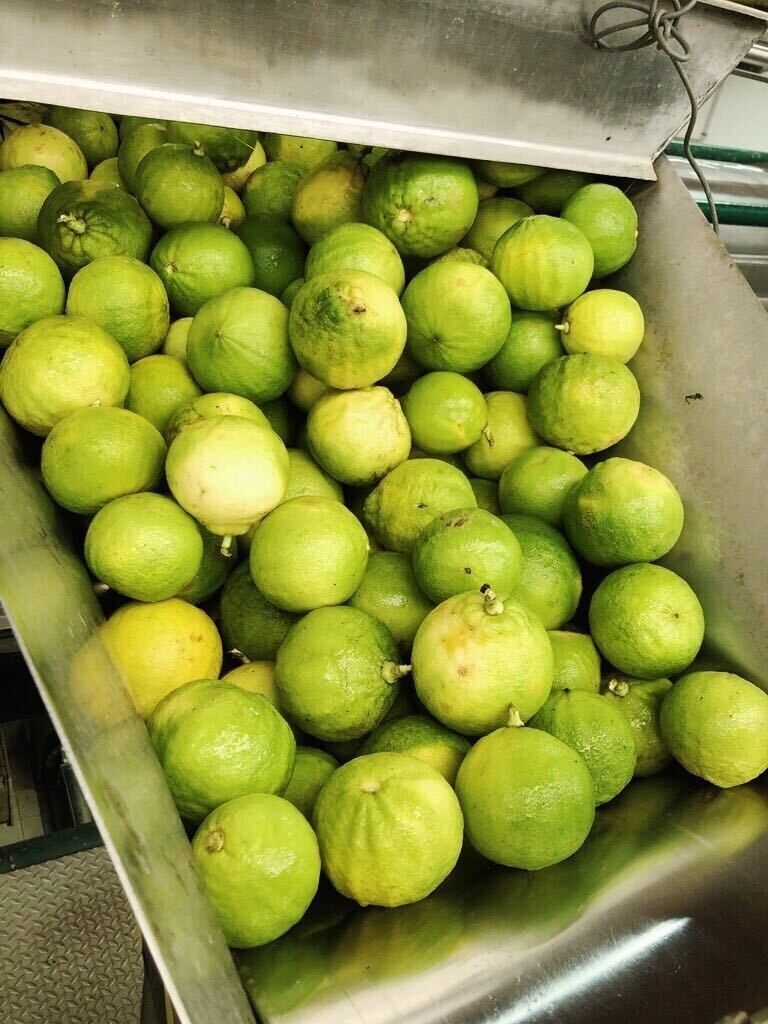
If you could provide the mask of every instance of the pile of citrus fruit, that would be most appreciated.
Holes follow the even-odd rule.
[[[768,768],[768,694],[735,674],[694,665],[705,634],[702,607],[685,579],[656,563],[673,548],[683,529],[683,503],[672,481],[650,466],[609,453],[636,423],[641,397],[629,363],[644,339],[643,312],[635,299],[602,280],[631,260],[638,236],[635,209],[619,187],[574,172],[407,153],[248,131],[56,108],[8,135],[0,151],[0,399],[20,427],[41,439],[40,472],[50,496],[82,526],[85,561],[94,578],[120,598],[99,634],[143,717],[180,814],[194,829],[192,851],[228,942],[242,948],[268,943],[297,923],[314,897],[321,870],[339,892],[363,905],[396,906],[424,899],[452,872],[465,841],[496,864],[532,870],[558,863],[581,847],[601,806],[637,777],[661,772],[673,759],[718,787],[744,784]]]

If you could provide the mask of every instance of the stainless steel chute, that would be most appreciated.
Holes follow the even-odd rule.
[[[183,3],[177,0],[7,0],[0,15],[0,93],[19,98],[553,166],[659,180],[634,189],[641,239],[637,257],[618,279],[645,307],[649,335],[634,364],[644,395],[641,419],[621,450],[654,463],[680,484],[688,512],[683,540],[669,561],[700,590],[708,614],[707,653],[767,685],[764,510],[768,497],[766,315],[667,163],[652,160],[687,117],[686,99],[668,62],[651,50],[623,56],[597,53],[586,44],[585,25],[597,4],[558,0],[551,3],[448,0],[344,3],[340,0]],[[269,951],[244,958],[244,971],[260,1014],[268,1024],[539,1023],[605,1020],[714,1024],[719,1016],[768,1004],[765,919],[768,818],[760,787],[719,794],[671,776],[660,784],[642,784],[600,815],[601,823],[582,855],[538,876],[467,866],[430,901],[402,911],[354,911],[333,901]],[[0,537],[0,597],[66,748],[182,1024],[250,1024],[252,1017],[226,947],[196,880],[185,837],[140,720],[132,711],[121,680],[94,635],[102,618],[86,577],[33,471],[35,445],[23,450],[7,418],[0,413],[0,467],[4,521]],[[698,5],[686,28],[695,54],[690,70],[698,98],[705,98],[765,29],[759,13],[725,2]]]

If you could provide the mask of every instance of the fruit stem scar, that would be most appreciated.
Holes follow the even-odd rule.
[[[487,423],[486,426],[482,429],[481,433],[485,438],[487,442],[489,447],[493,448],[495,444],[495,440],[491,431]]]
[[[220,548],[221,554],[225,557],[232,557],[232,549],[233,535],[227,535],[223,537]]]
[[[614,694],[619,697],[624,697],[628,695],[630,691],[630,686],[626,681],[614,679],[609,682],[608,689]]]
[[[243,664],[248,664],[252,661],[245,653],[240,650],[236,648],[232,648],[227,652],[232,656],[239,660]]]
[[[391,661],[387,661],[383,663],[381,671],[382,677],[386,683],[392,685],[399,679],[407,675],[411,670],[411,665],[399,665]]]
[[[363,793],[369,794],[373,794],[377,793],[380,789],[380,783],[372,780],[363,784],[360,788]]]
[[[522,719],[517,709],[514,705],[510,705],[508,714],[507,727],[514,728],[519,727],[523,727],[525,723]]]
[[[85,233],[87,229],[85,221],[81,218],[79,218],[72,214],[64,213],[57,216],[57,223],[64,224],[74,233],[79,235]]]
[[[224,846],[224,833],[219,829],[215,829],[206,837],[205,846],[206,851],[212,853],[218,852],[222,850]]]
[[[502,601],[498,599],[497,594],[489,584],[484,584],[481,588],[481,593],[484,597],[484,609],[486,613],[493,616],[501,614],[504,609],[504,605]]]
[[[405,208],[402,208],[397,211],[396,216],[396,220],[403,224],[408,223],[412,220],[412,216],[411,211]]]

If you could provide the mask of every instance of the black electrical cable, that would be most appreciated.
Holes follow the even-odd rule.
[[[690,46],[678,26],[683,17],[692,11],[699,0],[690,0],[685,4],[677,0],[649,0],[611,0],[599,8],[592,17],[589,28],[592,43],[597,48],[613,52],[626,52],[654,46],[669,57],[682,83],[690,102],[691,114],[683,142],[683,151],[702,188],[708,204],[713,231],[719,235],[719,224],[715,202],[707,180],[691,150],[691,141],[698,115],[698,104],[684,66],[691,54]],[[599,21],[611,11],[636,12],[641,16],[614,23],[599,30]],[[633,38],[625,38],[634,30],[642,30]]]

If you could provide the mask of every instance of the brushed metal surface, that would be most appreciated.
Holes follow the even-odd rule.
[[[147,942],[175,1004],[181,1024],[208,1024],[219,1019],[230,1024],[253,1024],[253,1017],[234,971],[232,960],[194,870],[188,843],[141,719],[136,715],[120,677],[94,633],[103,620],[82,563],[75,557],[50,501],[32,471],[24,467],[24,458],[7,415],[0,409],[0,469],[3,527],[0,531],[0,598],[86,798]]]
[[[638,379],[642,397],[639,421],[617,451],[657,467],[676,482],[685,504],[686,520],[682,538],[664,562],[691,582],[705,608],[708,653],[768,688],[768,592],[765,585],[768,550],[766,546],[765,509],[768,504],[768,465],[766,458],[768,419],[768,315],[694,203],[667,159],[657,161],[658,182],[653,186],[638,185],[632,197],[638,211],[640,231],[636,257],[612,280],[638,298],[646,317],[646,338],[631,366]]]
[[[586,28],[599,0],[419,0],[312,0],[242,0],[5,0],[0,9],[0,95],[67,105],[323,137],[346,141],[651,178],[653,158],[688,118],[688,102],[669,60],[653,49],[617,54],[596,51],[587,43]],[[694,55],[687,66],[695,94],[703,100],[729,72],[765,30],[765,12],[748,14],[700,3],[684,22]]]
[[[768,804],[765,784],[720,791],[675,773],[636,782],[616,800],[600,809],[592,834],[576,856],[552,868],[533,873],[483,866],[469,858],[437,892],[420,904],[393,910],[361,909],[339,899],[322,900],[305,921],[273,945],[240,955],[240,971],[262,1018],[269,1024],[601,1024],[712,1024],[730,1012],[756,1010],[768,1004],[766,905],[768,898]]]

